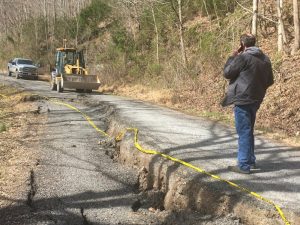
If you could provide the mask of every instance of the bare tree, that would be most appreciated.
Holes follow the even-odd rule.
[[[164,2],[160,0],[119,0],[118,4],[121,9],[122,9],[123,13],[126,17],[126,20],[130,26],[128,28],[132,34],[135,41],[136,39],[136,34],[140,26],[140,22],[139,20],[142,13],[145,9],[149,9],[151,12],[153,23],[155,35],[156,53],[156,61],[159,65],[160,60],[159,59],[159,33],[156,15],[155,13],[156,5],[159,4],[163,4]],[[119,10],[120,13],[120,9]]]
[[[47,50],[49,49],[48,42],[48,23],[49,25],[48,18],[48,12],[47,14],[48,9],[46,0],[44,0],[43,8],[43,12],[44,16],[43,14],[45,21],[45,29],[44,27],[45,31],[45,40],[46,42]]]
[[[177,16],[178,20],[179,33],[180,39],[180,44],[181,54],[183,65],[185,68],[187,65],[187,59],[185,47],[184,40],[183,36],[184,36],[183,20],[182,13],[182,2],[181,0],[177,0],[177,2],[178,12],[176,9],[175,3],[171,0],[171,4],[173,9]]]
[[[0,4],[0,22],[1,20],[3,24],[0,24],[0,33],[2,29],[3,31],[4,29],[4,33],[6,37],[8,33],[8,28],[7,13],[5,9],[5,6],[3,1],[1,1]]]
[[[253,0],[253,12],[252,27],[252,34],[256,36],[257,34],[257,26],[258,10],[258,0]]]
[[[293,12],[294,26],[295,36],[293,49],[292,50],[292,54],[293,54],[297,51],[299,50],[300,46],[300,37],[299,20],[299,13],[298,4],[298,0],[293,0]]]
[[[151,8],[151,10],[154,24],[156,36],[156,60],[159,65],[159,36],[158,29],[157,25],[156,18],[153,5],[153,1],[151,4],[150,2]]]
[[[185,47],[183,35],[184,32],[183,29],[182,10],[182,7],[181,0],[177,0],[178,4],[178,9],[179,23],[179,27],[180,41],[181,51],[184,68],[185,67],[187,66],[187,59]]]
[[[78,45],[78,41],[79,27],[79,18],[76,14],[75,18],[76,22],[76,29],[75,44],[77,48]],[[80,3],[78,0],[77,5],[77,10],[76,10],[78,13],[79,14],[80,7]]]
[[[278,51],[280,52],[284,50],[284,45],[286,42],[286,37],[284,27],[282,16],[283,0],[277,0],[277,7],[278,23]]]
[[[137,32],[140,25],[139,17],[140,17],[143,6],[144,1],[140,0],[116,0],[115,7],[117,8],[119,16],[120,16],[127,21],[128,25],[125,27],[130,31],[133,36],[134,41],[138,40],[137,39]]]

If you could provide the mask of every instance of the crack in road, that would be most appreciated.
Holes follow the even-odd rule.
[[[34,211],[36,211],[36,208],[35,208],[33,199],[36,194],[37,190],[37,186],[35,180],[35,174],[32,168],[30,172],[29,182],[30,190],[28,191],[26,204]]]
[[[204,217],[188,212],[179,213],[165,210],[164,205],[165,193],[159,190],[155,190],[147,184],[152,173],[141,175],[135,170],[115,162],[121,162],[120,149],[120,144],[113,143],[109,140],[99,142],[99,136],[79,113],[73,111],[61,105],[56,105],[43,100],[39,102],[43,106],[37,109],[42,114],[47,109],[48,120],[45,124],[45,131],[41,137],[40,148],[40,159],[37,163],[38,169],[30,172],[29,182],[30,189],[28,193],[26,202],[32,213],[28,213],[28,208],[15,220],[21,222],[13,224],[61,224],[82,225],[150,224],[157,225],[166,224],[179,225],[177,224],[196,225],[203,221],[212,220],[213,215],[208,219]],[[51,93],[48,98],[56,98],[75,106],[90,117],[103,130],[115,130],[113,126],[120,128],[122,124],[118,119],[116,125],[112,119],[115,115],[115,107],[96,101],[92,102],[92,97],[99,97],[91,95],[85,102],[75,97],[73,92],[66,92],[59,96]],[[45,91],[45,85],[42,83],[26,81],[17,81],[31,91],[34,86],[34,91],[42,95],[48,95]],[[208,224],[228,225],[237,224],[231,217],[226,217],[223,222],[218,220]],[[15,206],[9,209],[11,213],[20,209]],[[138,108],[136,104],[125,109],[134,109]],[[132,151],[128,151],[130,157],[134,158]],[[11,221],[11,217],[5,217],[6,221]],[[130,166],[136,166],[136,162],[132,162]],[[159,189],[162,185],[163,181],[159,181]],[[3,209],[3,214],[7,213],[7,209]],[[98,142],[104,145],[99,148]],[[15,79],[10,83],[15,84]],[[90,106],[89,102],[95,103]],[[113,152],[118,152],[115,156]],[[134,168],[139,170],[139,166]],[[142,104],[141,108],[145,108]]]
[[[87,219],[87,217],[88,216],[84,215],[84,208],[82,207],[81,206],[80,211],[83,221],[83,225],[90,225],[90,224]]]

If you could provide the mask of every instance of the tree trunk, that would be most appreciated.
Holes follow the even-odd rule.
[[[78,46],[78,42],[79,28],[79,15],[78,15],[80,10],[80,6],[79,3],[80,3],[78,0],[77,4],[77,8],[76,12],[79,12],[77,13],[76,13],[75,17],[76,21],[76,34],[75,43],[77,49]]]
[[[252,27],[252,31],[251,33],[256,36],[257,34],[257,25],[258,9],[258,0],[253,0],[253,12]]]
[[[279,52],[283,51],[284,43],[286,43],[286,37],[283,22],[282,16],[283,0],[277,0],[277,6],[278,22],[278,50]]]
[[[156,56],[157,64],[159,64],[159,36],[156,20],[155,13],[153,8],[153,4],[151,4],[151,8],[153,20],[156,34]]]
[[[292,49],[292,54],[293,54],[299,50],[300,46],[300,37],[299,20],[299,15],[298,4],[298,0],[293,0],[293,10],[294,26],[295,36],[293,50]]]
[[[45,38],[47,50],[49,50],[48,41],[48,20],[47,9],[47,5],[46,0],[44,0],[43,10],[44,14],[45,24]]]
[[[219,18],[217,10],[217,6],[215,0],[213,0],[213,5],[216,17],[217,17],[218,20]]]
[[[38,57],[38,23],[36,18],[34,18],[34,25],[35,39],[35,49],[36,57]]]
[[[5,5],[4,2],[0,2],[0,11],[1,15],[3,15],[4,26],[5,38],[7,38],[8,32],[7,17],[7,13],[5,9]]]
[[[187,60],[185,48],[183,36],[183,30],[182,13],[182,7],[181,0],[177,0],[178,4],[178,9],[179,25],[180,42],[181,49],[182,59],[184,67],[188,66],[187,65]]]

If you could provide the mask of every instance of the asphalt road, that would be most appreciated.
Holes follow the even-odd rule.
[[[256,136],[256,150],[257,163],[259,168],[249,175],[238,174],[227,171],[227,166],[232,165],[236,165],[237,141],[237,137],[234,128],[229,127],[201,118],[186,115],[176,111],[153,105],[116,96],[105,95],[100,97],[96,96],[91,96],[92,99],[101,99],[101,101],[114,106],[122,120],[130,126],[139,128],[140,132],[146,142],[155,143],[155,147],[160,151],[183,160],[201,168],[213,174],[219,175],[223,178],[234,182],[271,200],[281,207],[300,213],[300,148],[292,147],[268,139],[260,135]]]
[[[251,175],[246,175],[233,173],[227,170],[228,165],[236,165],[237,143],[237,137],[235,129],[203,118],[189,116],[179,112],[139,101],[133,101],[130,99],[114,96],[105,95],[100,98],[97,96],[91,96],[92,99],[101,99],[101,102],[112,105],[115,109],[121,121],[129,127],[137,127],[140,132],[141,139],[148,149],[154,149],[169,155],[190,163],[212,174],[218,175],[223,179],[230,181],[252,192],[256,193],[280,207],[283,211],[287,220],[294,224],[300,224],[300,149],[299,147],[291,147],[284,144],[267,138],[262,135],[256,135],[256,153],[258,169],[252,171]],[[187,171],[188,183],[206,183],[220,191],[232,194],[239,192],[235,187],[229,187],[225,182],[214,182],[217,181],[178,164],[176,165],[170,165],[167,176],[182,171]],[[264,207],[270,204],[255,197],[244,193],[239,201],[244,202],[257,208]],[[162,167],[163,163],[154,164],[158,157],[154,157],[153,163],[150,163],[150,173],[157,171],[156,166]],[[261,220],[261,224],[273,224],[269,222],[264,223],[262,217],[252,213],[252,219],[257,221]],[[279,224],[284,224],[284,220],[279,217]],[[273,211],[279,216],[279,212],[274,209]],[[193,199],[192,195],[189,199]],[[251,210],[247,211],[251,214]]]
[[[40,158],[35,169],[31,173],[29,181],[30,189],[27,196],[27,200],[15,200],[21,202],[0,210],[0,224],[23,224],[34,225],[39,224],[80,225],[97,224],[101,225],[116,224],[162,224],[161,220],[146,208],[142,208],[137,212],[133,212],[132,206],[139,198],[136,185],[137,179],[137,172],[123,166],[113,161],[106,153],[110,149],[101,147],[98,143],[102,137],[93,129],[79,113],[65,107],[42,100],[38,102],[41,113],[48,114],[48,120],[44,125],[44,133],[40,138]],[[75,102],[86,97],[75,92],[67,92],[60,95],[49,90],[45,82],[22,80],[0,76],[0,82],[30,91],[37,94],[60,99],[70,103],[89,115],[98,127],[105,130],[107,107],[102,105],[86,106]]]
[[[268,140],[260,135],[256,139],[256,154],[260,169],[249,175],[235,174],[226,170],[228,165],[235,165],[237,142],[234,129],[203,119],[186,115],[178,112],[139,101],[135,101],[122,97],[92,94],[87,98],[99,103],[99,107],[89,108],[79,105],[89,116],[94,117],[100,127],[106,126],[101,119],[101,105],[112,105],[125,124],[139,128],[145,142],[154,143],[158,150],[186,161],[258,193],[271,200],[284,209],[300,213],[300,153],[299,148],[294,148]],[[112,161],[106,162],[107,157],[103,151],[98,151],[97,141],[99,137],[83,120],[81,116],[62,107],[47,104],[45,107],[50,109],[48,127],[46,137],[42,144],[45,156],[40,163],[40,168],[47,166],[52,169],[40,169],[35,172],[37,184],[43,192],[37,191],[34,202],[34,207],[41,208],[47,218],[56,221],[62,218],[72,221],[71,225],[76,223],[72,220],[83,222],[86,217],[88,221],[100,224],[126,224],[128,219],[128,224],[135,224],[135,216],[140,217],[129,209],[135,198],[132,188],[136,180],[135,173],[116,164],[112,167]],[[0,82],[13,84],[18,83],[36,93],[50,97],[58,97],[57,93],[48,91],[47,84],[37,81],[21,81],[1,76]],[[77,98],[77,93],[66,91],[58,96],[67,101]],[[111,221],[106,223],[107,217],[113,217]],[[110,206],[118,210],[113,212]],[[137,224],[142,224],[138,217]]]

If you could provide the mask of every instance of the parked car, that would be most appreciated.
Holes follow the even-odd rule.
[[[8,62],[8,76],[11,76],[13,73],[17,79],[22,78],[38,79],[38,67],[34,65],[32,60],[28,59],[20,58],[16,58]]]

